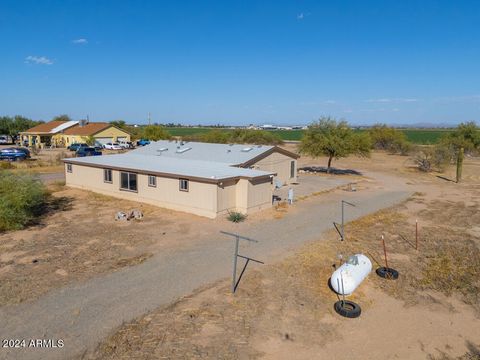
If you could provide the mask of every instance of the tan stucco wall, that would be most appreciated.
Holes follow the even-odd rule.
[[[113,137],[115,141],[120,137],[122,138],[126,138],[126,141],[131,141],[131,135],[126,132],[120,129],[114,127],[110,127],[94,135],[94,137],[98,138],[107,137]]]
[[[251,213],[271,207],[272,203],[272,186],[270,181],[263,181],[260,183],[253,183],[246,179],[240,179],[236,186],[235,199],[236,197],[236,210],[243,213]]]
[[[283,184],[287,184],[297,182],[297,163],[296,159],[290,157],[280,153],[274,152],[268,156],[258,161],[252,165],[255,169],[274,172],[277,173],[276,179],[280,180]],[[295,173],[293,178],[290,177],[290,165],[293,160],[295,164]]]
[[[232,180],[221,185],[193,181],[189,180],[189,192],[179,191],[179,179],[157,177],[157,187],[148,187],[148,174],[137,174],[137,192],[120,190],[120,172],[112,169],[112,183],[105,183],[103,179],[104,174],[103,169],[73,164],[71,173],[67,172],[65,163],[66,185],[96,192],[128,200],[143,202],[170,209],[212,218],[230,211],[239,211],[243,213],[250,213],[270,207],[272,198],[272,186],[269,179],[258,182],[252,182],[246,179]]]
[[[190,181],[189,184],[189,192],[179,191],[179,180],[167,178],[157,177],[157,187],[148,187],[148,175],[138,174],[137,179],[138,192],[133,192],[120,190],[120,172],[112,169],[112,175],[113,179],[112,183],[105,183],[103,180],[103,169],[72,164],[72,173],[66,172],[66,185],[125,199],[142,202],[174,210],[187,212],[211,218],[215,218],[217,214],[217,185]]]
[[[236,187],[239,180],[234,180],[232,181],[226,182],[218,186],[217,193],[217,213],[226,213],[229,211],[236,211]]]

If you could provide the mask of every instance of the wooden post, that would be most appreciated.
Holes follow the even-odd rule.
[[[388,268],[388,266],[387,253],[385,244],[384,235],[382,235],[382,241],[384,252],[385,260],[385,264],[386,266],[384,267]]]

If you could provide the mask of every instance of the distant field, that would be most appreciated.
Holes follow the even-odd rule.
[[[418,144],[431,144],[435,143],[445,134],[452,130],[432,129],[404,129],[403,131],[409,141]],[[204,133],[212,130],[212,128],[168,128],[168,131],[174,136],[184,136]],[[303,130],[272,130],[276,133],[284,140],[291,141],[299,141],[303,134]],[[222,131],[232,131],[228,129],[222,129]],[[364,130],[356,130],[359,131],[366,131]]]

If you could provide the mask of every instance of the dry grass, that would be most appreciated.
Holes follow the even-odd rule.
[[[229,285],[225,282],[219,282],[173,304],[167,308],[159,309],[131,323],[124,325],[101,345],[91,357],[97,359],[206,358],[261,358],[263,354],[254,345],[273,338],[277,341],[302,341],[305,345],[326,343],[338,337],[338,327],[324,320],[325,314],[332,314],[332,305],[338,297],[328,288],[328,280],[335,266],[339,265],[338,255],[346,256],[360,252],[367,254],[373,261],[374,267],[383,266],[383,251],[379,235],[385,234],[389,257],[389,265],[400,271],[400,278],[396,281],[386,281],[372,274],[365,283],[380,289],[411,306],[433,300],[427,294],[439,292],[449,295],[461,295],[464,302],[478,309],[478,295],[480,291],[480,254],[474,238],[462,230],[447,230],[450,223],[472,215],[472,207],[461,202],[449,204],[449,209],[459,217],[445,216],[446,206],[426,201],[421,193],[416,193],[412,200],[396,207],[375,213],[348,224],[346,228],[347,240],[340,243],[337,232],[332,231],[324,235],[322,241],[307,245],[297,254],[277,264],[249,270],[234,297],[229,294]],[[421,227],[420,251],[415,250],[415,228],[407,210],[410,203],[427,207],[419,215],[422,225],[428,221],[437,225]],[[368,311],[370,303],[360,288],[351,298],[358,301]],[[459,360],[478,359],[478,350],[474,347]],[[438,219],[444,223],[438,225]]]

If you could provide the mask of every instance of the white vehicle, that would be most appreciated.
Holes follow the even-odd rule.
[[[134,147],[132,142],[124,141],[119,141],[118,143],[120,147],[122,147],[124,149],[133,149]]]
[[[112,143],[110,142],[103,145],[104,150],[105,149],[112,150],[122,150],[123,148],[117,143]]]
[[[13,144],[13,140],[11,136],[7,135],[0,135],[0,144]]]

